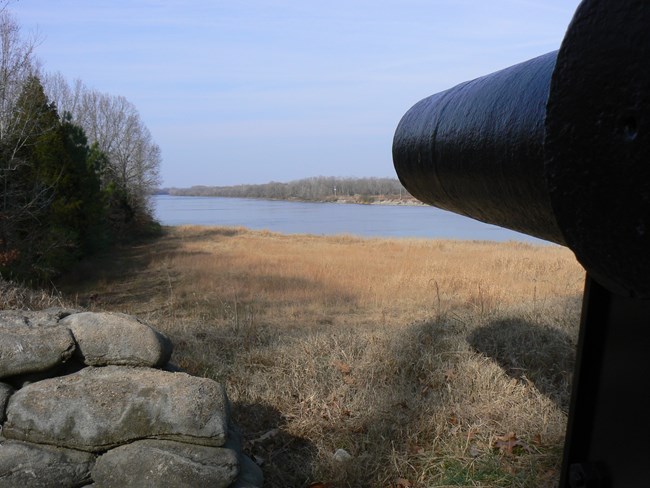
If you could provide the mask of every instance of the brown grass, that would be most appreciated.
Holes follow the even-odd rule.
[[[16,309],[29,310],[41,310],[53,307],[62,307],[69,306],[64,301],[58,291],[54,289],[50,291],[42,290],[33,290],[4,279],[0,276],[0,310],[12,310]]]
[[[268,487],[302,487],[318,482],[330,487],[428,487],[432,486],[531,487],[552,486],[557,480],[564,432],[584,273],[569,251],[559,247],[509,243],[368,239],[349,237],[290,236],[230,228],[179,227],[167,229],[163,238],[81,266],[61,287],[68,299],[83,307],[134,313],[168,334],[175,343],[174,361],[190,372],[223,382],[233,403],[233,416],[244,433],[245,449],[262,464]],[[344,448],[353,459],[337,462],[332,454]]]

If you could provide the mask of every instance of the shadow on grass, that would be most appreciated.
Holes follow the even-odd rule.
[[[208,242],[212,245],[248,232],[242,228],[192,228],[186,233],[182,228],[174,229],[164,228],[162,236],[114,248],[81,261],[55,283],[56,288],[77,306],[90,309],[112,308],[126,305],[147,304],[131,311],[140,314],[158,311],[165,305],[178,305],[184,298],[174,296],[183,277],[174,264],[177,257],[194,258],[200,263],[203,258],[208,262],[214,257],[214,252],[198,250],[187,250],[187,244]],[[277,303],[284,296],[302,296],[309,292],[316,296],[320,295],[324,301],[337,302],[352,306],[355,302],[355,297],[341,289],[329,290],[316,280],[280,275],[276,273],[255,274],[244,264],[227,264],[233,259],[227,255],[219,255],[220,268],[229,270],[230,291],[234,293],[233,297],[223,294],[221,300],[238,302],[255,301],[256,307],[265,308],[264,296]],[[237,290],[248,290],[248,293],[238,294]],[[214,309],[213,304],[206,304],[210,311]],[[185,283],[186,290],[192,287]]]
[[[575,339],[565,332],[556,328],[540,325],[523,320],[510,318],[491,322],[474,330],[468,337],[468,341],[475,350],[495,360],[505,371],[511,377],[521,381],[530,381],[542,393],[553,400],[562,410],[568,411],[570,399],[570,387],[575,361],[576,350]]]
[[[480,364],[479,353],[493,360],[510,376],[518,381],[532,383],[539,392],[567,411],[570,397],[570,385],[575,359],[575,338],[563,331],[544,324],[508,318],[475,325],[445,316],[412,324],[402,331],[385,349],[381,357],[392,372],[378,361],[368,364],[361,377],[388,378],[388,385],[376,384],[376,395],[366,415],[367,434],[369,438],[390,440],[394,452],[377,452],[386,464],[393,463],[396,471],[393,476],[406,479],[419,488],[426,485],[413,482],[425,472],[430,473],[441,486],[524,486],[548,487],[556,485],[562,447],[551,443],[534,456],[505,456],[492,447],[484,432],[464,431],[463,421],[456,416],[454,393],[468,379],[457,375],[468,357],[476,356],[475,363]],[[346,480],[353,486],[362,486],[367,474],[361,473],[359,478]],[[471,440],[476,433],[479,448],[470,449]],[[495,415],[509,416],[507,411],[496,411]],[[456,457],[444,452],[464,452]]]
[[[311,467],[316,450],[312,443],[306,439],[289,434],[284,428],[287,422],[283,414],[274,407],[261,403],[232,402],[232,418],[243,438],[243,452],[261,466],[264,474],[264,486],[272,488],[297,487],[306,485],[312,477]]]
[[[78,306],[91,309],[117,305],[127,297],[130,302],[144,301],[154,296],[166,296],[169,292],[170,281],[175,277],[161,273],[152,273],[150,268],[153,261],[163,261],[178,254],[181,242],[196,242],[206,239],[216,240],[228,238],[242,231],[238,229],[210,228],[185,236],[171,233],[164,227],[161,235],[118,246],[85,258],[77,263],[55,282],[55,287],[70,299]],[[192,251],[197,255],[208,255],[208,252]],[[98,287],[101,292],[88,292]]]

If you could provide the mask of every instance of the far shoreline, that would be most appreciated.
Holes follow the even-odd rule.
[[[357,195],[341,197],[335,197],[324,199],[303,199],[295,197],[287,198],[277,198],[246,196],[203,195],[193,194],[185,194],[163,193],[153,193],[153,196],[190,197],[207,198],[226,198],[230,199],[241,198],[265,201],[278,201],[308,203],[322,203],[345,204],[368,205],[405,206],[428,206],[428,204],[422,202],[411,196],[405,196],[401,197],[395,196],[387,196],[381,195],[375,196]]]

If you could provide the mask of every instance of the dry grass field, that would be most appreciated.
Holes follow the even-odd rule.
[[[369,239],[350,237],[291,236],[233,228],[178,227],[166,229],[162,238],[84,263],[59,286],[67,303],[93,310],[120,311],[136,315],[168,334],[175,344],[174,362],[192,374],[207,376],[225,384],[233,406],[233,417],[244,434],[245,450],[262,466],[268,487],[545,487],[557,483],[565,425],[584,274],[570,252],[562,247],[507,243]],[[342,448],[349,456],[333,455]]]

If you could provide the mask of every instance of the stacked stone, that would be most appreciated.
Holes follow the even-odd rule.
[[[224,388],[214,381],[185,374],[168,364],[173,346],[167,337],[133,317],[120,314],[94,313],[50,308],[39,312],[0,311],[0,420],[3,426],[0,441],[0,487],[77,487],[91,485],[95,487],[257,487],[262,485],[261,470],[241,452],[241,443],[229,418],[229,404]]]

